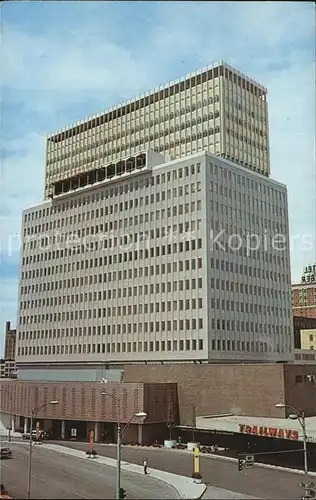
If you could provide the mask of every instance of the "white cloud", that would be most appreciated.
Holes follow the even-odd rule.
[[[269,91],[271,159],[272,177],[287,184],[289,192],[291,229],[292,234],[314,232],[315,222],[315,163],[314,159],[315,111],[313,52],[314,30],[313,6],[306,3],[292,2],[209,3],[199,2],[178,3],[156,2],[153,17],[139,21],[136,17],[123,21],[133,23],[138,35],[138,45],[131,45],[128,37],[117,39],[117,31],[123,34],[128,25],[111,26],[111,9],[104,7],[105,16],[100,16],[100,9],[94,3],[86,23],[84,18],[74,15],[68,32],[46,20],[45,30],[27,30],[22,23],[10,24],[3,20],[2,29],[2,107],[9,108],[3,120],[3,157],[1,165],[1,210],[0,229],[3,237],[20,232],[21,210],[38,202],[42,198],[45,163],[45,133],[84,117],[87,112],[92,113],[215,61],[223,59],[265,84]],[[304,252],[294,247],[292,253],[293,279],[299,279],[302,267],[314,260],[315,250]],[[137,3],[132,9],[137,17]],[[138,6],[143,15],[143,3]],[[15,110],[10,113],[10,105]]]

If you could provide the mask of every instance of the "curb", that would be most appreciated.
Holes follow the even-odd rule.
[[[204,483],[200,484],[193,483],[192,478],[150,468],[150,476],[155,479],[164,482],[176,490],[179,495],[179,498],[189,500],[199,500],[204,494],[207,488]],[[42,447],[43,448],[79,458],[89,460],[84,451],[77,450],[53,444],[43,444]],[[143,475],[143,468],[139,465],[121,461],[121,469],[129,472]],[[91,461],[94,463],[104,464],[114,468],[116,467],[116,460],[108,457],[99,456]]]
[[[286,467],[279,466],[257,462],[254,463],[255,467],[267,468],[291,473],[296,474],[304,475],[304,471],[299,469],[294,469]],[[203,453],[199,457],[209,459],[220,460],[237,463],[239,459],[232,457],[228,457],[220,455],[211,454]],[[178,452],[185,454],[192,454],[191,450],[179,449],[181,450],[175,449],[168,449],[168,451],[174,452],[174,453]],[[168,448],[163,448],[147,447],[153,450],[166,450]],[[124,445],[127,447],[137,449],[141,449],[141,446],[136,446]],[[316,477],[316,472],[309,471],[309,476]]]

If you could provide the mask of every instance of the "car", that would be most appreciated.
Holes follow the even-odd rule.
[[[0,455],[1,459],[6,458],[12,458],[12,452],[10,448],[6,447],[1,447],[0,451],[1,453]]]
[[[27,432],[22,434],[22,439],[27,440],[31,439],[30,438],[30,432]],[[38,431],[34,430],[32,432],[32,440],[36,440],[37,436],[37,432]],[[39,431],[39,439],[42,439],[43,436],[41,435],[43,434],[42,431]]]

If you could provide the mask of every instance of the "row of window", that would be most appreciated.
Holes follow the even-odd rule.
[[[31,330],[23,331],[23,327],[19,332],[19,341],[29,340],[52,339],[70,337],[78,337],[111,335],[152,333],[159,332],[189,331],[203,328],[203,319],[194,319],[169,320],[160,322],[128,323],[108,325],[104,324],[75,327],[40,330]],[[232,331],[237,332],[243,335],[245,332],[253,334],[267,335],[272,339],[275,335],[280,336],[286,336],[291,334],[291,328],[284,325],[251,322],[240,320],[220,319],[212,318],[212,329],[215,334]],[[44,316],[43,325],[47,326],[49,319]]]
[[[165,351],[203,350],[203,339],[194,339],[190,340],[159,341],[131,342],[114,343],[100,344],[88,344],[68,345],[46,346],[42,346],[18,347],[18,356],[71,354],[120,353],[142,352]]]
[[[210,290],[224,291],[248,295],[253,298],[259,296],[261,301],[266,297],[282,301],[286,300],[288,296],[288,292],[266,287],[223,280],[211,278],[210,283]],[[32,307],[39,307],[51,305],[72,304],[82,302],[87,302],[116,299],[116,289],[112,290],[101,290],[64,296],[60,294],[56,297],[43,298],[33,301],[28,301]],[[143,268],[138,269],[136,268],[127,270],[110,273],[108,275],[108,282],[125,279],[126,280],[143,276]],[[21,287],[21,295],[40,293],[46,291],[46,286],[42,283],[38,283]],[[73,278],[65,283],[70,288],[81,287],[85,285],[86,277]],[[144,295],[151,295],[155,293],[160,293],[160,283],[144,285]],[[171,263],[166,264],[162,264],[162,274],[166,272],[171,273]],[[150,268],[147,272],[146,276],[153,276],[154,266],[150,266]],[[196,270],[196,261],[192,258],[191,265],[191,270]],[[26,302],[21,302],[20,307],[22,309],[29,307]],[[181,271],[184,271],[183,262],[180,260],[181,266]],[[154,268],[159,272],[160,268],[157,264]],[[137,297],[137,287],[134,287],[134,293]],[[178,263],[173,263],[173,270],[178,268],[174,265]],[[74,265],[69,262],[68,266]],[[197,265],[199,269],[199,258]],[[130,289],[128,293],[133,293]]]
[[[153,240],[161,238],[163,247],[164,242],[173,242],[177,241],[187,242],[196,240],[196,227],[198,232],[201,228],[201,219],[191,220],[184,223],[158,227],[154,230],[143,231],[135,233],[130,232],[132,227],[124,228],[125,232],[120,235],[116,233],[118,221],[88,227],[74,231],[61,233],[56,229],[52,235],[43,234],[27,236],[24,238],[23,251],[38,250],[28,257],[29,261],[23,259],[23,264],[47,260],[45,250],[49,247],[52,251],[47,255],[56,258],[86,251],[101,250],[112,250],[118,252],[132,250],[141,251],[141,247],[153,248],[157,243]],[[240,253],[249,256],[245,242],[251,231],[255,231],[255,224],[260,225],[260,219],[252,215],[252,228],[247,230],[215,220],[210,215],[209,220],[210,229],[214,237],[219,234],[219,241],[225,245],[229,242],[230,235],[238,237],[241,242]],[[272,246],[272,240],[279,235],[285,236],[285,225],[264,219],[267,223],[261,237],[263,248],[265,243]],[[235,223],[240,220],[240,226],[243,221],[239,210],[230,211],[226,210],[226,217],[235,215]],[[278,258],[282,248],[281,246],[276,248],[274,252],[269,254],[271,261]],[[254,257],[260,254],[260,248],[253,248],[250,253]],[[141,214],[139,218],[148,222],[149,214]],[[137,222],[138,216],[133,217],[129,222]],[[150,222],[155,214],[151,212],[150,217]],[[145,254],[142,258],[146,258],[150,255]],[[225,213],[221,213],[222,218],[224,219]],[[159,249],[155,252],[159,256]],[[153,256],[155,256],[154,250],[152,250]]]
[[[133,334],[161,332],[184,331],[199,330],[203,329],[203,318],[194,319],[184,319],[169,321],[155,321],[140,323],[128,323],[109,325],[102,325],[85,327],[85,326],[77,328],[66,330],[66,335],[74,333],[74,336],[90,335],[94,334],[95,335],[100,331],[97,335]],[[57,338],[65,333],[65,329],[59,330],[46,330],[44,336],[44,330],[37,332],[37,338],[36,335],[36,331],[33,332],[33,339],[39,338]],[[22,339],[28,339],[28,333],[21,331]],[[79,318],[78,310],[73,313],[72,312],[73,320],[76,315],[78,320]],[[59,318],[58,321],[62,321],[62,316],[60,313],[53,315]],[[32,339],[31,332],[30,333],[30,339]],[[46,337],[48,332],[50,332],[48,337]],[[98,310],[102,312],[102,308]],[[93,310],[93,312],[97,312],[97,310]],[[46,324],[49,320],[45,320]],[[42,337],[39,336],[41,333]]]
[[[98,262],[102,262],[104,266],[111,265],[140,260],[144,258],[149,258],[158,257],[161,255],[171,255],[172,251],[176,254],[185,251],[200,249],[202,248],[201,238],[197,240],[186,241],[184,247],[182,242],[164,246],[132,252],[128,252],[111,256],[104,256],[102,260],[94,259],[89,259],[68,263],[68,271],[71,264],[71,271],[89,270],[92,272],[90,265],[94,262],[99,268]],[[229,262],[222,260],[210,258],[210,268],[216,269],[233,273],[238,273],[245,276],[270,280],[280,283],[289,283],[289,276],[285,273],[277,272],[272,269],[262,269],[241,264]],[[31,270],[23,270],[21,276],[21,280],[32,279],[55,274],[55,266],[47,266]],[[116,274],[105,273],[101,274],[87,275],[81,277],[84,281],[85,285],[107,282],[116,279]],[[157,263],[154,271],[154,265],[142,268],[138,268],[138,271],[134,270],[134,277],[140,277],[166,273],[166,263],[161,263],[161,272]],[[54,258],[58,259],[68,256],[65,249],[65,255],[63,250],[58,250],[48,253],[48,260]],[[67,287],[67,280],[57,281],[55,287]],[[272,263],[273,259],[266,256],[265,261]],[[179,270],[183,268],[183,264],[179,264]],[[201,260],[198,260],[198,266],[202,265]],[[72,281],[68,278],[69,288]],[[211,287],[215,288],[212,284],[211,280]]]
[[[63,296],[62,300],[58,297],[21,302],[20,313],[21,313],[20,324],[34,324],[46,321],[65,321],[83,319],[102,318],[131,315],[150,314],[154,313],[186,310],[189,311],[203,308],[203,302],[202,298],[198,298],[168,301],[166,302],[155,302],[118,306],[89,309],[82,309],[74,311],[29,315],[22,316],[24,311],[31,308],[34,313],[34,309],[44,307],[65,304],[77,304],[82,303],[87,304],[87,297],[92,298],[92,292],[89,293],[72,295],[67,297]],[[220,299],[210,298],[210,308],[227,312],[232,311],[240,312],[250,314],[258,314],[271,317],[269,316],[287,317],[287,309],[270,305],[254,304],[246,302],[232,301],[225,299]],[[159,289],[159,285],[155,287]],[[213,326],[215,329],[215,322]]]
[[[219,116],[219,111],[214,114],[205,115],[196,119],[192,119],[192,121],[188,121],[161,131],[136,139],[130,143],[123,144],[112,150],[106,151],[102,148],[107,141],[100,142],[99,149],[99,153],[85,158],[82,154],[79,159],[78,156],[81,152],[88,152],[88,148],[77,148],[70,152],[55,156],[50,158],[47,163],[51,165],[70,158],[79,160],[79,164],[86,162],[93,162],[104,157],[111,156],[114,152],[118,153],[139,146],[149,144],[160,137],[164,137],[174,133],[179,133],[187,128],[191,128],[192,135],[191,137],[179,137],[167,144],[157,147],[157,152],[165,150],[169,147],[174,148],[189,142],[201,139],[210,135],[217,134],[220,132],[220,126],[207,130],[203,129],[197,130],[192,130],[192,128],[205,121],[213,120]],[[238,134],[237,131],[228,128],[227,133],[235,137],[249,146],[258,148],[263,151],[267,151],[267,144],[261,143],[260,139],[253,140],[244,135]],[[253,126],[249,124],[244,124],[242,128],[251,130],[255,130]],[[60,172],[59,167],[50,169],[52,173]],[[237,123],[242,120],[233,117]],[[263,131],[260,129],[260,136],[263,137]],[[258,135],[259,131],[256,127],[256,134]]]
[[[131,142],[106,151],[104,150],[100,150],[99,154],[86,157],[76,157],[70,152],[68,161],[71,161],[71,169],[72,171],[81,166],[84,165],[109,158],[122,152],[126,152],[125,154],[132,149],[141,146],[145,146],[140,149],[145,149],[151,144],[142,137]],[[192,136],[188,135],[184,132],[183,136],[174,140],[169,143],[165,143],[155,147],[152,149],[158,153],[186,144],[220,133],[220,127],[216,126],[215,128],[204,129],[203,131],[197,131],[192,133]],[[50,170],[51,174],[64,172],[64,167],[58,168],[59,159],[54,159],[52,163],[57,163],[56,168],[51,168]],[[183,124],[183,129],[191,127],[191,123],[189,122]],[[162,132],[158,135],[158,131],[156,134],[158,137],[153,140],[159,140],[159,135],[164,136],[164,132]],[[248,140],[254,148],[257,144],[257,142]],[[220,139],[215,137],[214,141],[218,141]],[[206,117],[207,120],[212,118]],[[73,163],[76,161],[77,159],[77,163]]]
[[[49,207],[37,210],[31,213],[25,214],[24,219],[25,222],[39,218],[46,217],[53,214],[104,200],[135,191],[151,186],[155,186],[200,173],[200,163],[190,166],[180,167],[176,169],[132,182],[127,181],[116,186],[100,191],[64,202],[57,203]],[[274,189],[251,178],[236,173],[227,168],[219,166],[210,162],[209,167],[214,181],[218,179],[218,185],[224,185],[224,179],[232,183],[233,192],[240,191],[239,186],[246,188],[246,192],[252,191],[258,194],[262,193],[263,197],[269,199],[270,203],[277,207],[280,201],[285,199],[285,193]]]
[[[180,215],[187,213],[192,213],[201,208],[201,200],[197,200],[182,204],[180,199],[183,195],[194,194],[201,191],[201,182],[190,184],[182,186],[164,191],[153,194],[108,206],[101,207],[84,212],[56,219],[42,224],[25,227],[24,232],[24,236],[32,234],[38,234],[42,231],[58,228],[74,224],[119,214],[130,210],[147,206],[150,204],[155,204],[167,200],[173,200],[176,204],[166,208],[149,213],[145,213],[143,218],[141,219],[142,214],[129,217],[130,225],[137,225],[144,221],[165,219],[163,218]],[[221,203],[221,200],[214,199],[210,200],[210,212],[223,213],[232,217],[237,215],[236,211],[239,210],[239,215],[245,217],[251,214],[253,222],[259,222],[259,213],[265,213],[269,217],[274,217],[270,222],[266,217],[264,220],[271,223],[279,216],[284,216],[284,207],[280,205],[273,205],[268,202],[248,196],[244,193],[232,192],[232,190],[216,183],[209,182],[209,190],[217,194],[219,198],[226,197],[226,203]],[[109,228],[110,221],[104,221],[104,224],[100,224],[95,231],[96,233],[103,230],[107,231]],[[124,219],[120,219],[112,222],[113,229],[122,228]],[[87,228],[87,234],[89,234],[89,228]],[[258,213],[256,217],[254,212]],[[93,235],[93,228],[91,232]]]
[[[36,355],[91,354],[138,353],[142,352],[189,351],[203,350],[203,339],[188,339],[184,340],[170,340],[134,342],[91,344],[40,346],[23,346],[18,348],[18,356]],[[239,341],[241,340],[212,339],[212,351],[219,351],[256,352],[275,352],[286,351],[278,344],[275,346],[270,343],[257,341]]]
[[[136,147],[141,142],[148,142],[179,131],[191,126],[195,126],[203,122],[219,118],[220,114],[218,110],[212,113],[205,114],[196,118],[194,117],[190,120],[173,125],[168,128],[161,129],[157,127],[155,132],[140,138],[131,143],[131,148],[133,143]],[[115,134],[111,137],[105,137],[82,147],[78,147],[78,142],[77,147],[73,148],[67,153],[56,156],[60,150],[56,149],[51,155],[55,154],[55,160],[59,161],[73,156],[73,155],[87,152],[91,149],[97,148],[103,145],[114,142],[126,136],[130,136],[142,129],[148,129],[148,127],[144,127],[142,122],[138,127],[139,130],[137,131],[137,124],[134,130],[134,128],[124,130],[120,133]],[[159,124],[159,119],[157,118],[150,122],[150,127],[152,127]],[[160,115],[160,122],[165,121],[167,114],[166,116]],[[155,121],[156,123],[151,123]]]
[[[250,146],[258,148],[262,151],[263,151],[267,152],[268,150],[267,146],[264,145],[259,142],[256,142],[250,139],[243,135],[241,135],[236,131],[232,130],[234,129],[227,128],[226,131],[230,139],[232,140],[236,139],[236,140],[249,145]],[[247,154],[246,150],[245,153]]]
[[[26,315],[20,317],[20,324],[35,324],[47,321],[53,322],[97,318],[115,318],[118,316],[149,314],[171,311],[175,312],[183,310],[191,311],[197,308],[202,309],[202,298],[197,299],[189,299],[174,301],[135,304],[127,306],[108,307],[71,311],[33,315]],[[270,306],[220,299],[210,298],[210,308],[227,312],[231,311],[249,314],[256,314],[282,317],[287,318],[287,309],[274,306]],[[21,314],[26,310],[31,308],[33,312],[38,307],[45,307],[45,300],[48,306],[49,299],[42,299],[37,306],[37,301],[21,302]],[[86,301],[80,301],[78,293],[75,298],[79,300],[69,301],[68,303],[86,303]],[[217,329],[226,329],[226,327],[220,326],[218,322]],[[215,324],[211,326],[215,328]],[[233,325],[232,329],[236,328]]]
[[[171,305],[171,301],[153,304],[153,303],[147,304],[149,303],[144,304],[103,308],[95,309],[71,311],[55,313],[34,315],[24,317],[20,316],[20,324],[35,324],[43,322],[64,321],[97,318],[115,318],[119,316],[128,316],[140,314],[145,314],[157,312],[163,312],[181,310],[190,310],[202,309],[203,305],[202,297],[197,299],[189,299],[178,301],[174,301]],[[192,329],[196,329],[196,320],[192,320]],[[171,331],[171,322],[167,321],[167,327],[168,331]],[[177,320],[173,320],[173,326],[177,331]],[[162,331],[165,331],[165,325],[162,321]],[[136,322],[134,325],[135,332],[137,332]],[[84,335],[86,334],[86,330],[84,326]],[[105,324],[104,326],[104,333],[105,331]]]
[[[23,331],[23,326],[19,334],[19,340],[34,340],[42,338],[57,338],[67,336],[73,337],[91,335],[109,335],[155,333],[167,332],[190,331],[190,332],[203,329],[203,318],[178,319],[163,321],[139,322],[119,324],[109,324],[82,326],[77,328],[30,331]],[[234,332],[258,334],[279,335],[285,335],[290,334],[290,328],[284,325],[266,324],[242,320],[222,319],[212,318],[211,322],[213,331],[219,333],[232,331]],[[100,309],[59,313],[27,317],[26,319],[33,318],[46,325],[50,322],[56,322],[93,318],[97,318],[97,312],[101,313],[100,318],[102,315],[102,311],[106,312],[106,308]],[[35,326],[36,321],[33,322],[23,321],[23,324],[34,324]]]
[[[140,120],[144,121],[144,116],[149,116],[149,112],[153,117],[156,113],[164,114],[169,120],[174,108],[187,105],[188,113],[197,106],[197,102],[202,102],[204,105],[211,104],[218,99],[219,83],[216,79],[219,73],[227,78],[224,81],[226,98],[235,103],[249,103],[251,111],[247,110],[253,118],[264,114],[266,98],[265,94],[258,87],[229,71],[220,67],[203,73],[171,86],[167,86],[162,90],[152,93],[147,93],[146,97],[141,97],[131,103],[126,103],[120,104],[113,110],[104,114],[99,113],[78,124],[67,130],[51,138],[52,141],[57,143],[65,139],[68,139],[83,133],[78,139],[83,139],[85,131],[92,135],[102,130],[97,127],[104,126],[105,122],[109,124],[109,128],[122,127],[126,121],[134,123]],[[241,104],[238,104],[239,109],[242,109]],[[211,84],[209,80],[211,80],[215,78]],[[170,104],[170,115],[168,115],[169,109]]]
[[[245,123],[241,118],[235,115],[228,112],[226,112],[226,118],[229,120],[234,121],[237,126],[243,128],[247,128],[257,135],[259,135],[263,138],[267,138],[267,134],[263,130],[253,126],[249,122]],[[241,109],[241,105],[238,105],[239,109]],[[244,141],[247,142],[247,141],[248,140]]]
[[[145,129],[156,126],[166,121],[169,121],[182,115],[193,112],[197,109],[219,102],[219,95],[214,95],[214,97],[211,96],[207,99],[199,100],[179,109],[165,113],[166,108],[162,107],[160,109],[160,116],[148,121],[142,117],[142,118],[138,124],[135,118],[136,124],[129,129],[122,126],[120,126],[120,132],[108,137],[104,137],[104,143],[113,142],[127,135],[133,134]],[[235,104],[235,95],[231,93],[231,99],[226,98],[226,103],[228,104],[233,103],[243,115],[247,115],[253,119],[258,118],[258,120],[264,122],[265,115],[259,113],[260,108],[257,109],[256,117],[254,110],[248,110],[246,104],[246,99],[241,99],[243,106],[239,103]],[[87,138],[81,137],[81,143],[85,143],[83,147],[78,147],[74,150],[77,154],[97,147],[100,145],[100,141],[98,140],[87,143]],[[257,132],[262,134],[262,130],[255,127],[252,128]],[[54,150],[58,149],[58,143],[52,143],[56,145]],[[91,133],[89,139],[95,137]]]
[[[107,138],[106,137],[106,142],[112,142],[117,140],[121,138],[122,136],[136,133],[143,129],[147,129],[165,121],[168,121],[180,116],[180,115],[192,112],[199,108],[214,104],[214,103],[219,102],[219,95],[214,95],[214,97],[211,96],[195,103],[189,104],[184,108],[177,109],[174,111],[170,111],[170,113],[163,113],[166,108],[161,106],[159,116],[149,121],[140,120],[139,124],[136,124],[135,128],[128,129],[128,128],[119,127],[121,131],[116,134]],[[91,147],[95,147],[99,145],[98,141],[89,145]]]
[[[134,260],[137,261],[148,258],[169,255],[173,252],[178,253],[192,251],[202,248],[201,239],[196,240],[192,240],[153,248],[131,252],[121,253],[113,256],[113,263],[121,263],[130,262]],[[85,245],[81,245],[72,252],[71,249],[59,250],[51,252],[47,252],[43,255],[48,257],[47,261],[53,258],[59,259],[65,257],[82,253],[94,249],[96,250],[107,249],[107,240],[102,242],[103,246],[99,246],[97,240],[92,247],[92,242],[89,248],[86,248]],[[21,280],[26,279],[35,278],[47,275],[47,267],[41,267],[40,269],[26,270],[22,271]],[[77,260],[77,268],[79,271],[81,265],[83,270],[85,265],[83,259],[81,262]],[[90,279],[91,283],[97,283],[99,278],[95,277],[94,280]],[[41,257],[41,261],[46,260]]]

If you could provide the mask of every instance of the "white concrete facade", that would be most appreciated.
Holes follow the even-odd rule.
[[[23,248],[21,258],[20,303],[18,323],[17,364],[39,365],[46,362],[77,363],[92,362],[115,363],[168,360],[178,361],[211,360],[287,361],[293,359],[287,194],[284,186],[227,160],[203,152],[184,158],[154,165],[146,171],[131,174],[122,179],[115,179],[65,195],[23,212]],[[280,233],[285,236],[286,248],[281,252],[263,244],[248,255],[245,240],[247,233],[257,233],[261,238]],[[227,238],[236,233],[243,239],[241,250],[227,247]],[[211,232],[218,233],[224,231],[220,246],[211,242]]]
[[[151,149],[163,154],[170,159],[179,158],[205,150],[211,153],[231,159],[237,163],[268,176],[270,171],[269,160],[269,146],[267,90],[260,84],[224,62],[218,62],[158,88],[85,119],[48,136],[47,147],[45,190],[46,199],[53,191],[52,183],[83,172],[98,168],[113,161],[140,151]]]

